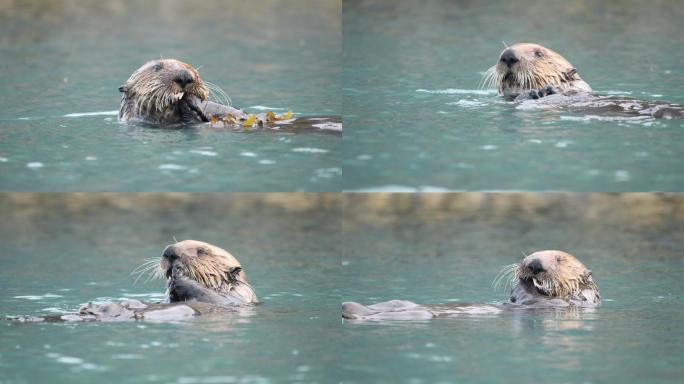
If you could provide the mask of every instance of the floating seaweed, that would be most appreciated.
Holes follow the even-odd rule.
[[[249,128],[256,127],[262,127],[266,124],[272,124],[292,119],[293,117],[293,113],[291,110],[282,114],[277,114],[271,111],[265,113],[255,114],[248,114],[241,116],[236,116],[229,113],[221,115],[213,115],[209,120],[212,126],[220,124],[224,126],[228,125],[236,127]]]

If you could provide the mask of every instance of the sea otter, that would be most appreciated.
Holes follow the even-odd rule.
[[[197,70],[191,65],[175,59],[161,59],[147,62],[133,73],[119,89],[122,94],[118,116],[120,121],[160,126],[192,124],[209,122],[213,125],[223,126],[260,127],[289,124],[295,120],[290,112],[280,115],[270,112],[255,114],[249,114],[240,109],[208,100],[213,95],[230,105],[230,98],[216,85],[201,79]],[[319,118],[304,125],[304,128],[318,128],[314,125],[321,122]]]
[[[600,304],[599,290],[592,278],[592,273],[576,258],[569,253],[553,250],[546,250],[533,253],[523,259],[520,263],[507,266],[497,276],[494,283],[499,283],[510,277],[511,288],[509,301],[501,304],[477,304],[421,305],[408,301],[394,300],[367,306],[354,302],[346,302],[342,304],[342,318],[349,320],[367,320],[374,321],[397,320],[425,320],[437,317],[450,317],[462,315],[492,315],[508,310],[529,308],[556,307],[594,307]]]
[[[234,310],[259,302],[252,287],[247,281],[244,270],[238,260],[224,249],[202,241],[186,240],[167,246],[164,250],[160,258],[149,259],[133,272],[139,275],[148,274],[148,277],[166,278],[165,300],[161,303],[145,303],[135,300],[127,300],[117,303],[110,302],[102,303],[89,303],[81,306],[78,313],[58,316],[35,317],[31,316],[16,317],[11,319],[26,322],[57,321],[107,321],[140,320],[172,321],[203,314]]]
[[[592,92],[591,88],[580,76],[576,68],[565,58],[552,50],[537,44],[527,43],[519,43],[506,48],[501,54],[497,63],[486,72],[484,80],[489,86],[496,85],[499,94],[510,100],[521,100],[527,98],[537,98],[556,93],[569,94],[579,92]]]
[[[547,104],[551,107],[564,106],[573,107],[599,114],[604,114],[628,117],[639,116],[649,116],[657,118],[684,118],[684,109],[681,105],[632,99],[621,97],[596,95],[589,84],[583,80],[578,71],[568,60],[558,53],[541,45],[532,43],[519,43],[506,47],[500,54],[497,62],[484,73],[482,83],[485,88],[496,88],[499,95],[509,101],[522,102],[532,99],[541,99],[542,107]],[[547,100],[547,96],[554,96]]]

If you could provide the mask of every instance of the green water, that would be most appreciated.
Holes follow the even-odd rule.
[[[538,42],[567,57],[597,93],[677,103],[684,103],[684,29],[680,26],[684,15],[684,4],[680,1],[604,1],[600,2],[562,1],[457,1],[349,1],[344,3],[343,84],[345,139],[343,162],[345,190],[459,190],[684,191],[684,166],[682,160],[683,124],[682,120],[601,120],[590,113],[572,112],[566,109],[524,110],[502,101],[493,93],[479,90],[482,73],[495,63],[505,43]]]
[[[560,198],[553,207],[513,204],[508,214],[501,214],[505,205],[492,201],[469,213],[447,213],[440,218],[417,219],[422,211],[383,211],[379,220],[369,222],[345,211],[344,270],[350,281],[342,291],[343,301],[375,302],[393,299],[404,299],[422,303],[489,303],[506,300],[506,293],[493,291],[490,284],[501,266],[520,261],[522,254],[542,249],[561,249],[573,253],[590,268],[601,292],[602,305],[594,310],[539,313],[506,313],[496,316],[475,316],[417,322],[365,323],[345,323],[341,332],[343,382],[410,383],[666,383],[682,382],[684,354],[684,284],[681,276],[684,272],[684,222],[674,214],[664,214],[660,219],[633,221],[650,206],[635,202],[595,207],[583,196]],[[584,205],[583,209],[575,210],[577,204]],[[590,212],[605,212],[597,216]]]
[[[0,190],[39,191],[332,191],[341,189],[341,136],[327,133],[233,132],[205,127],[174,130],[137,127],[116,122],[120,95],[117,89],[141,64],[159,57],[177,58],[200,68],[201,77],[222,87],[232,98],[233,104],[255,113],[266,109],[278,112],[294,111],[297,116],[341,115],[340,78],[341,24],[339,2],[279,1],[252,2],[248,1],[208,1],[197,4],[180,1],[117,1],[88,3],[61,1],[24,1],[0,14],[0,54],[3,73],[0,82]]]
[[[141,201],[139,197],[123,197],[119,203],[95,205],[82,209],[62,209],[63,203],[46,195],[36,216],[26,220],[13,216],[13,224],[2,223],[0,240],[3,244],[0,285],[3,295],[0,299],[0,335],[0,383],[238,383],[327,382],[337,363],[338,349],[327,343],[339,328],[339,296],[337,292],[339,271],[340,213],[337,205],[312,211],[289,211],[257,205],[242,209],[246,202],[225,196],[194,195],[183,205],[181,200],[159,197],[155,200],[179,205],[175,211],[147,209],[155,204]],[[245,315],[204,317],[181,323],[141,323],[12,324],[3,317],[14,314],[55,314],[77,310],[80,304],[93,300],[116,300],[127,297],[147,301],[159,300],[164,288],[163,281],[133,284],[134,278],[128,274],[147,257],[159,256],[172,237],[200,239],[224,247],[240,260],[262,303]],[[16,205],[1,204],[4,213],[19,211]]]

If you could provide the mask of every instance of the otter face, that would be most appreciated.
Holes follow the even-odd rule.
[[[489,87],[497,87],[500,96],[504,96],[512,99],[525,90],[540,89],[550,86],[562,89],[572,86],[580,86],[588,91],[592,90],[581,79],[572,64],[559,54],[541,45],[529,43],[519,43],[506,48],[500,55],[497,64],[487,70],[483,79],[484,84]]]
[[[139,115],[152,116],[160,119],[166,116],[174,115],[181,100],[186,100],[194,104],[193,97],[203,101],[208,99],[209,91],[196,69],[186,63],[172,59],[163,59],[148,62],[133,73],[130,77],[118,90],[123,93],[121,104],[120,119],[127,120],[132,115]]]
[[[186,240],[167,246],[164,250],[159,261],[159,270],[167,278],[167,294],[169,301],[173,302],[175,297],[182,297],[187,301],[188,295],[174,295],[171,291],[178,281],[182,279],[189,279],[199,284],[199,286],[223,296],[237,297],[245,302],[257,302],[256,294],[248,283],[244,272],[238,260],[225,250],[210,244],[193,240]]]
[[[601,303],[598,288],[591,277],[592,272],[573,256],[565,252],[553,250],[546,250],[533,253],[523,259],[519,264],[515,264],[504,269],[499,277],[504,279],[506,275],[512,274],[511,302],[521,304],[532,304],[544,299],[560,299],[568,304],[589,305],[595,305]]]

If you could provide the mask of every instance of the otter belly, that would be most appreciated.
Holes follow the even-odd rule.
[[[7,316],[8,320],[19,322],[70,322],[93,321],[109,322],[130,321],[173,322],[193,319],[197,316],[212,314],[225,314],[239,312],[239,307],[230,308],[194,300],[172,303],[144,303],[137,300],[125,300],[120,302],[89,303],[81,306],[78,313],[73,313],[61,315],[35,316]]]
[[[535,99],[522,94],[514,100],[519,103],[517,109],[556,109],[560,107],[569,108],[573,112],[585,113],[598,118],[654,118],[675,119],[684,118],[684,106],[670,103],[648,101],[612,96],[603,96],[585,92],[576,92],[572,93],[558,93]]]
[[[427,320],[440,317],[453,317],[478,315],[480,316],[495,315],[503,311],[499,306],[486,304],[460,304],[432,305],[420,305],[409,301],[399,300],[392,300],[367,306],[354,302],[346,302],[342,304],[342,317],[347,320],[372,321],[412,321]]]

